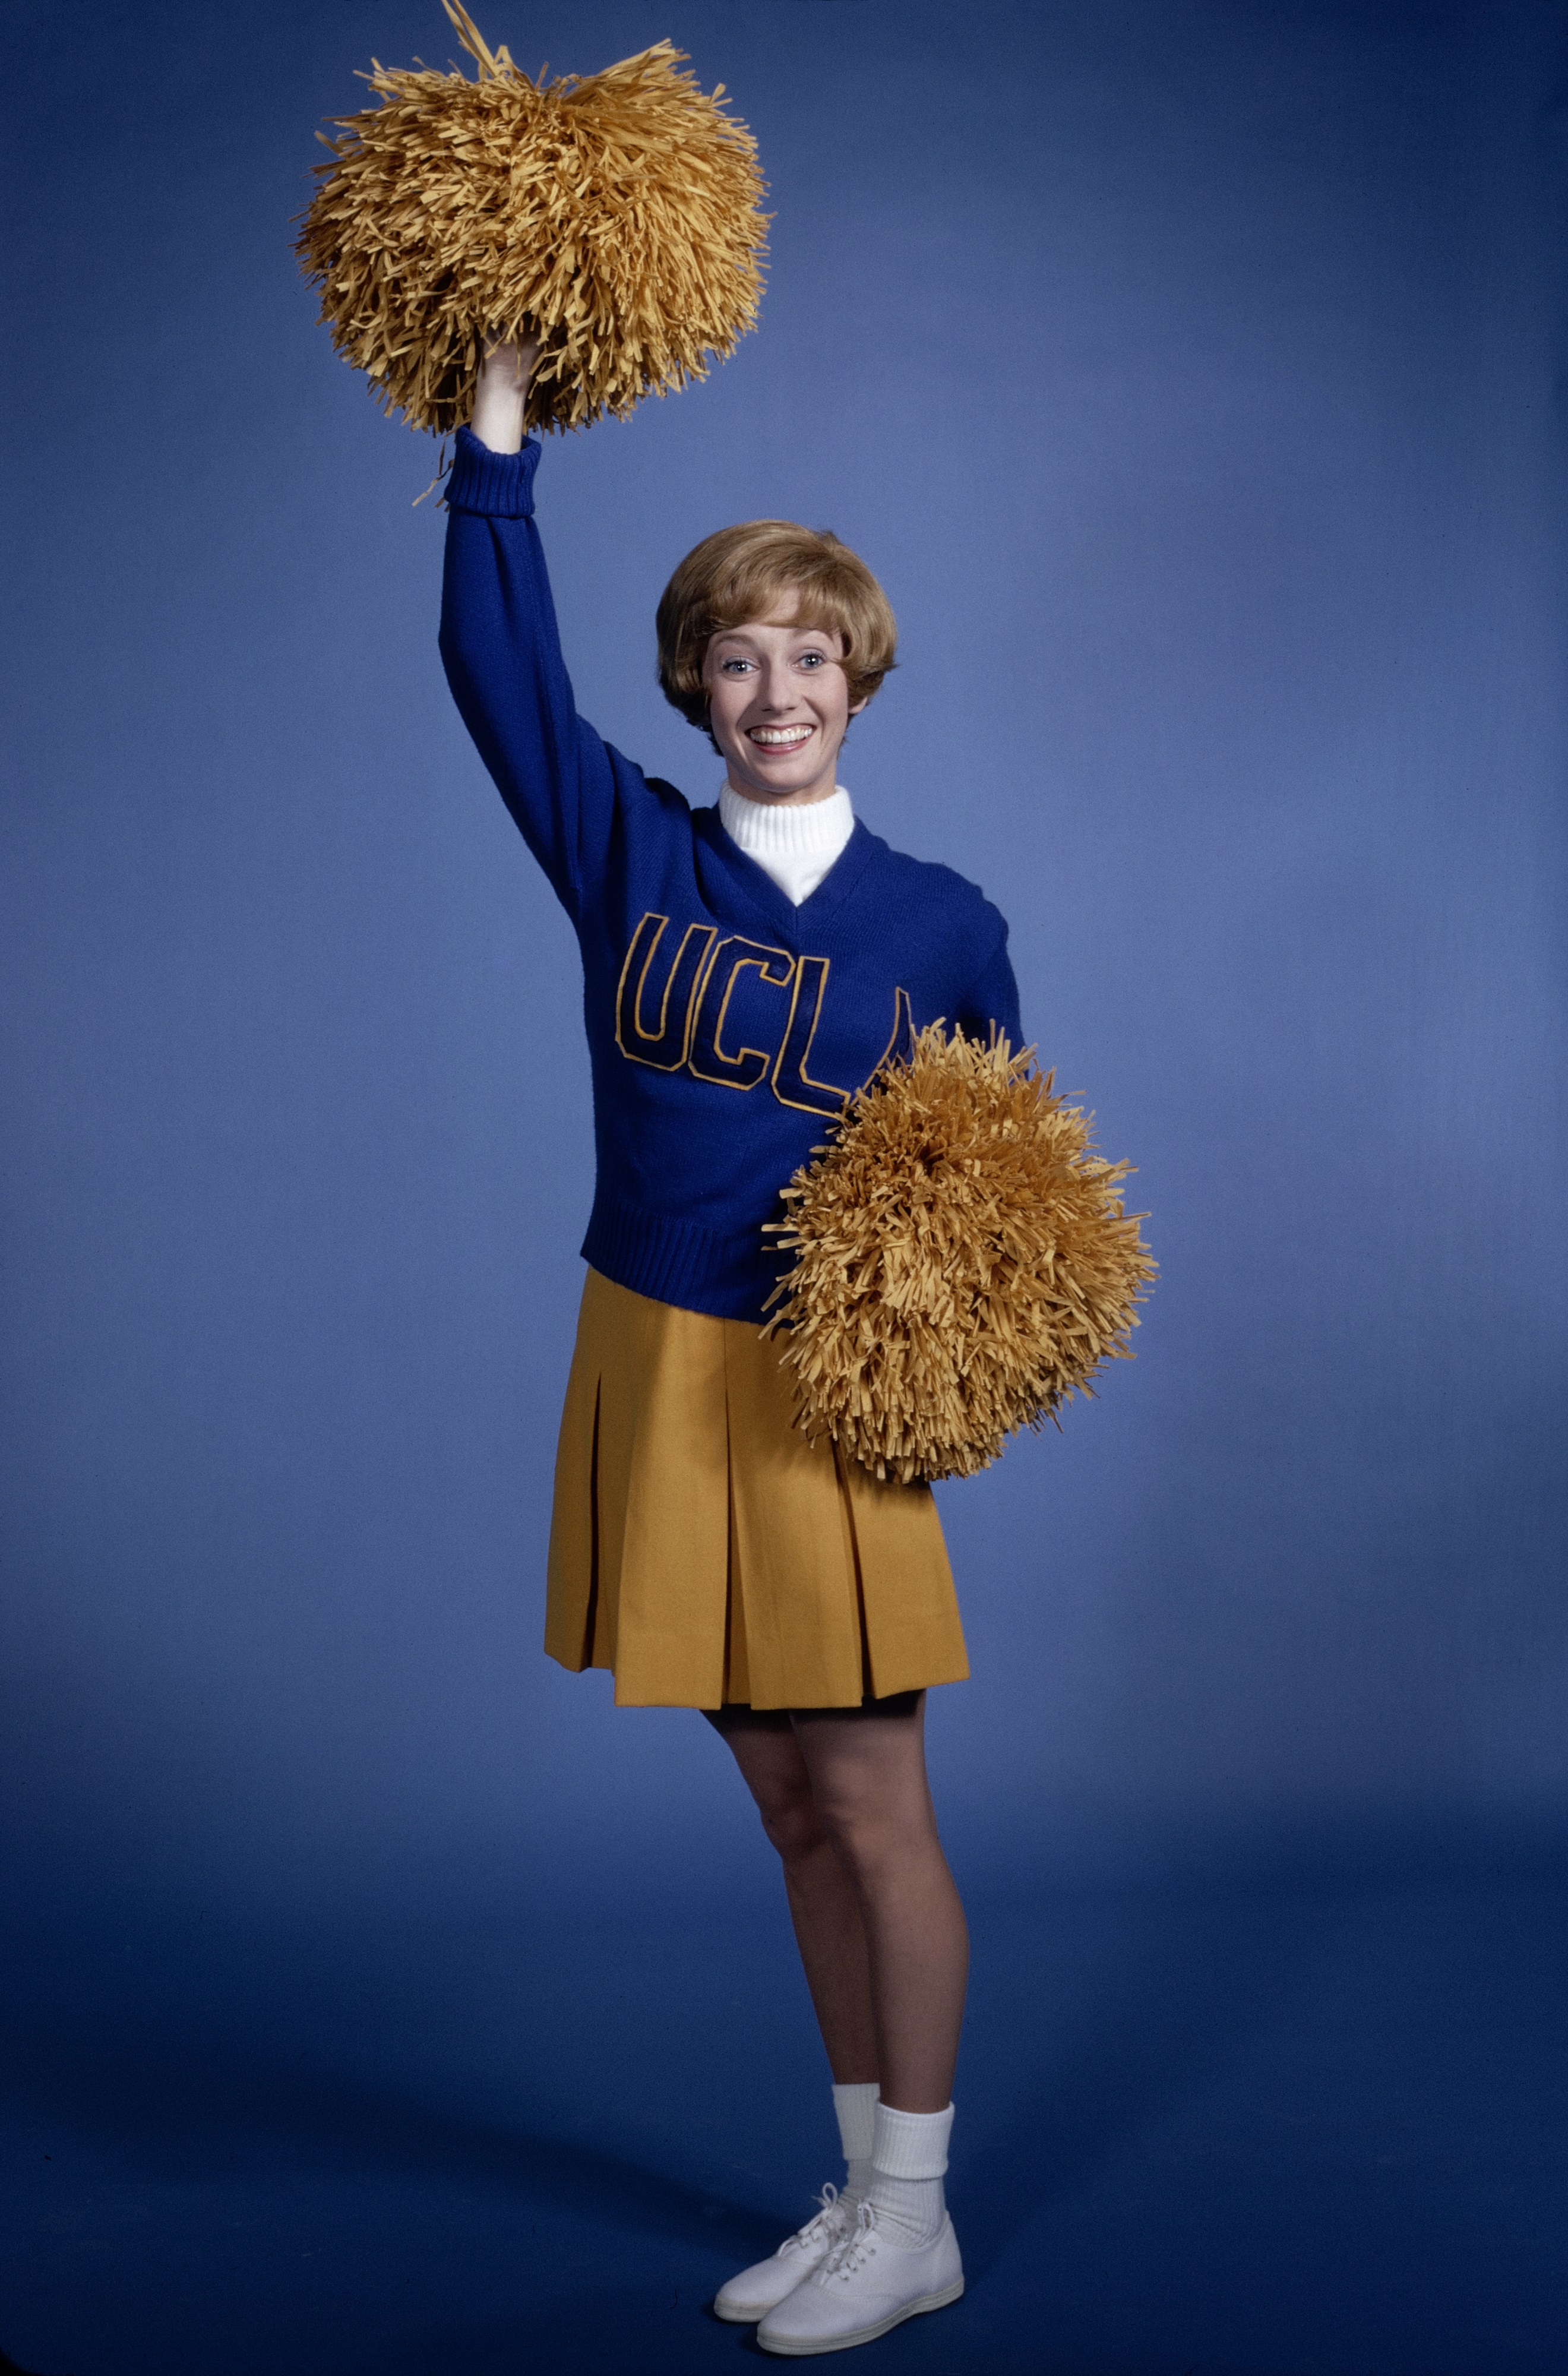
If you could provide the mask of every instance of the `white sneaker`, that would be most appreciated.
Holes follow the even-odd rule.
[[[819,2212],[807,2223],[780,2245],[775,2254],[736,2275],[721,2288],[713,2304],[716,2316],[733,2323],[758,2322],[827,2259],[835,2245],[852,2233],[853,2208],[830,2182],[822,2189]]]
[[[765,2350],[783,2356],[806,2356],[847,2348],[876,2339],[907,2318],[948,2305],[964,2292],[962,2264],[951,2220],[944,2216],[942,2229],[930,2244],[913,2249],[894,2242],[888,2230],[880,2228],[873,2204],[861,2202],[854,2228],[847,2232],[814,2270],[793,2288],[760,2323],[756,2340]]]

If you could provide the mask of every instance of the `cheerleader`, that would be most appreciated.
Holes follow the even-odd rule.
[[[965,2279],[944,2191],[968,1950],[963,1912],[938,1836],[923,1758],[925,1691],[968,1672],[950,1569],[929,1486],[887,1482],[793,1427],[788,1381],[762,1324],[784,1260],[764,1226],[782,1217],[779,1194],[853,1092],[939,1016],[973,1036],[1022,1039],[1004,919],[963,876],[896,852],[858,820],[836,771],[844,733],[895,665],[895,620],[867,566],[830,534],[766,519],[711,534],[678,567],[658,609],[661,689],[726,763],[717,806],[697,809],[608,745],[576,713],[562,657],[531,494],[540,447],[522,435],[532,347],[498,344],[490,351],[450,477],[441,647],[453,695],[490,774],[576,930],[594,1091],[597,1188],[582,1253],[588,1265],[555,1463],[545,1648],[568,1669],[610,1669],[617,1704],[699,1709],[728,1743],[779,1858],[796,1937],[827,2056],[847,2170],[772,2258],[729,2279],[713,2307],[785,2357],[844,2349],[958,2298]]]

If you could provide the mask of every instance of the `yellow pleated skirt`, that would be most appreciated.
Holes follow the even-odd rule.
[[[618,1705],[715,1707],[730,1703],[769,1708],[843,1706],[967,1677],[968,1669],[951,1571],[931,1488],[879,1481],[826,1443],[811,1445],[791,1422],[791,1396],[778,1342],[763,1339],[756,1323],[722,1320],[641,1297],[588,1270],[560,1431],[550,1549],[546,1651],[568,1669],[611,1669]]]

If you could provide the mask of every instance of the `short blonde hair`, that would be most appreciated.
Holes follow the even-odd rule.
[[[660,600],[657,615],[659,680],[667,698],[695,727],[708,728],[708,695],[701,672],[712,636],[778,613],[791,599],[796,624],[840,635],[851,706],[870,700],[896,663],[897,624],[886,597],[867,565],[832,533],[781,520],[758,520],[721,529],[701,541],[678,565]]]

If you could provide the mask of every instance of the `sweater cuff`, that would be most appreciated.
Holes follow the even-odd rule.
[[[492,452],[465,425],[457,431],[455,459],[443,493],[446,509],[505,517],[526,517],[533,516],[532,481],[541,451],[539,442],[529,440],[517,454],[504,455]]]

